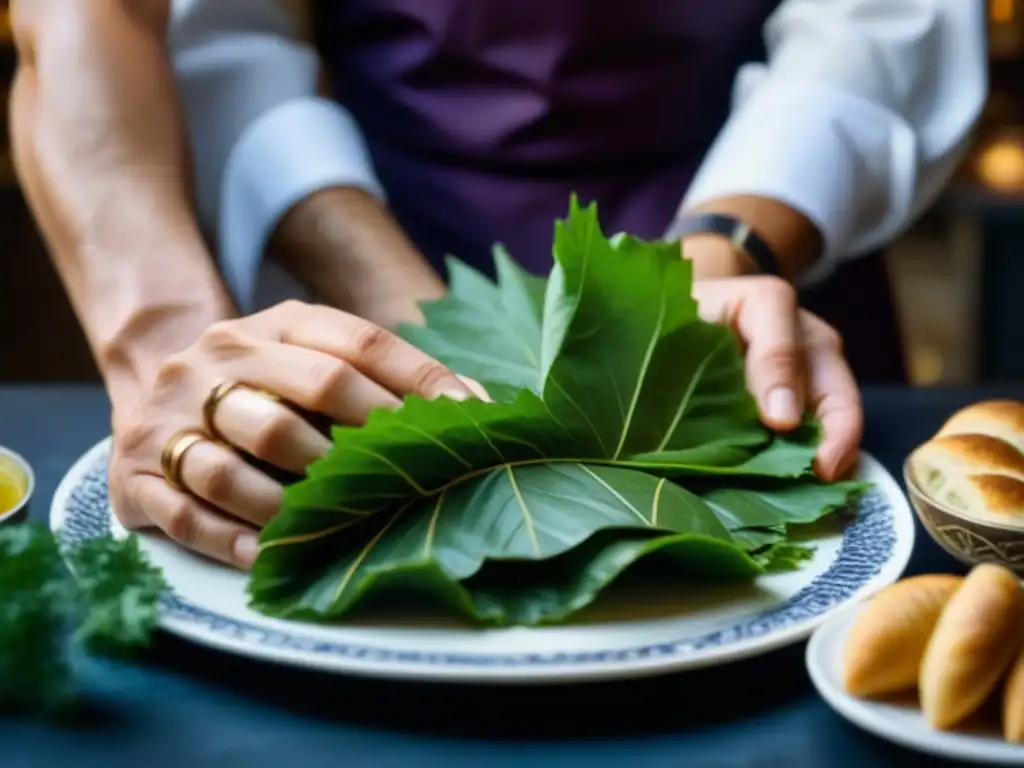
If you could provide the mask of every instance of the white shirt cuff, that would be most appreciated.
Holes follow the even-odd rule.
[[[897,202],[913,200],[916,175],[906,171],[916,167],[917,140],[907,125],[896,115],[866,99],[836,89],[805,83],[763,81],[737,109],[708,153],[683,202],[686,209],[718,197],[730,195],[752,195],[776,199],[807,216],[820,229],[825,247],[820,261],[800,278],[802,285],[817,282],[833,270],[837,262],[878,246],[905,222],[911,212]],[[867,230],[871,239],[856,236]]]
[[[225,279],[243,313],[252,312],[260,301],[256,296],[266,242],[281,218],[291,207],[318,190],[338,186],[358,187],[383,200],[384,195],[359,128],[348,111],[334,101],[316,97],[302,97],[284,103],[268,111],[245,129],[229,155],[221,187],[221,219],[219,231],[219,250]]]

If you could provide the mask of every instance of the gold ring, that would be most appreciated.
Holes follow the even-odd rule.
[[[211,388],[202,406],[202,413],[204,428],[207,434],[216,441],[224,444],[228,442],[215,426],[216,411],[223,399],[231,392],[243,386],[239,381],[220,381]]]
[[[209,439],[207,435],[197,430],[181,430],[172,435],[165,444],[161,456],[161,469],[165,481],[174,488],[180,491],[189,492],[182,479],[182,466],[184,458],[188,451],[198,443]]]
[[[260,395],[275,402],[282,403],[282,399],[274,394],[238,381],[226,380],[218,383],[210,390],[202,406],[202,413],[204,428],[208,436],[215,441],[230,446],[230,442],[225,438],[215,425],[216,412],[220,404],[227,395],[238,389],[245,389]]]

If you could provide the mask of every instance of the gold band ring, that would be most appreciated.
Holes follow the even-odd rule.
[[[227,441],[215,426],[216,411],[223,399],[229,394],[244,385],[237,381],[221,381],[211,388],[202,406],[202,415],[205,432],[214,440],[227,445]]]
[[[190,492],[182,480],[182,464],[187,452],[198,443],[210,438],[199,430],[181,430],[172,435],[165,444],[161,454],[161,468],[164,479],[171,486],[179,491]]]
[[[210,390],[202,406],[202,416],[205,431],[212,440],[230,446],[229,442],[216,427],[215,420],[217,409],[226,396],[235,390],[244,389],[256,393],[275,402],[282,402],[281,398],[269,392],[234,380],[226,380],[218,383]]]

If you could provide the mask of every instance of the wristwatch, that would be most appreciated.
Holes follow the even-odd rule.
[[[774,253],[764,240],[757,235],[747,223],[728,215],[708,213],[688,213],[678,217],[669,228],[666,238],[677,239],[690,235],[701,234],[712,234],[724,237],[737,249],[749,256],[762,274],[780,276],[781,272],[778,260]]]

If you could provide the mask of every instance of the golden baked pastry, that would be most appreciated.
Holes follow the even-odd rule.
[[[941,574],[915,576],[902,580],[881,591],[865,605],[850,632],[844,652],[843,677],[846,690],[852,695],[860,697],[879,696],[912,689],[916,686],[926,646],[944,607],[963,582],[963,577]]]
[[[924,652],[918,683],[922,710],[929,723],[940,729],[950,729],[978,709],[993,692],[1019,653],[1024,642],[1024,592],[1018,579],[1009,569],[993,564],[981,564],[974,568],[949,600],[940,616]]]
[[[937,433],[937,437],[962,434],[980,434],[998,438],[1016,447],[1019,451],[1024,452],[1024,403],[1011,400],[989,400],[976,403],[958,411],[946,421]]]
[[[977,521],[999,525],[1024,528],[1024,404],[1006,400],[995,400],[975,404],[954,414],[932,439],[920,446],[910,458],[910,467],[913,480],[922,492],[933,501]]]
[[[1024,652],[1018,656],[1012,668],[1005,685],[1003,693],[1002,726],[1004,738],[1011,743],[1024,743]]]

